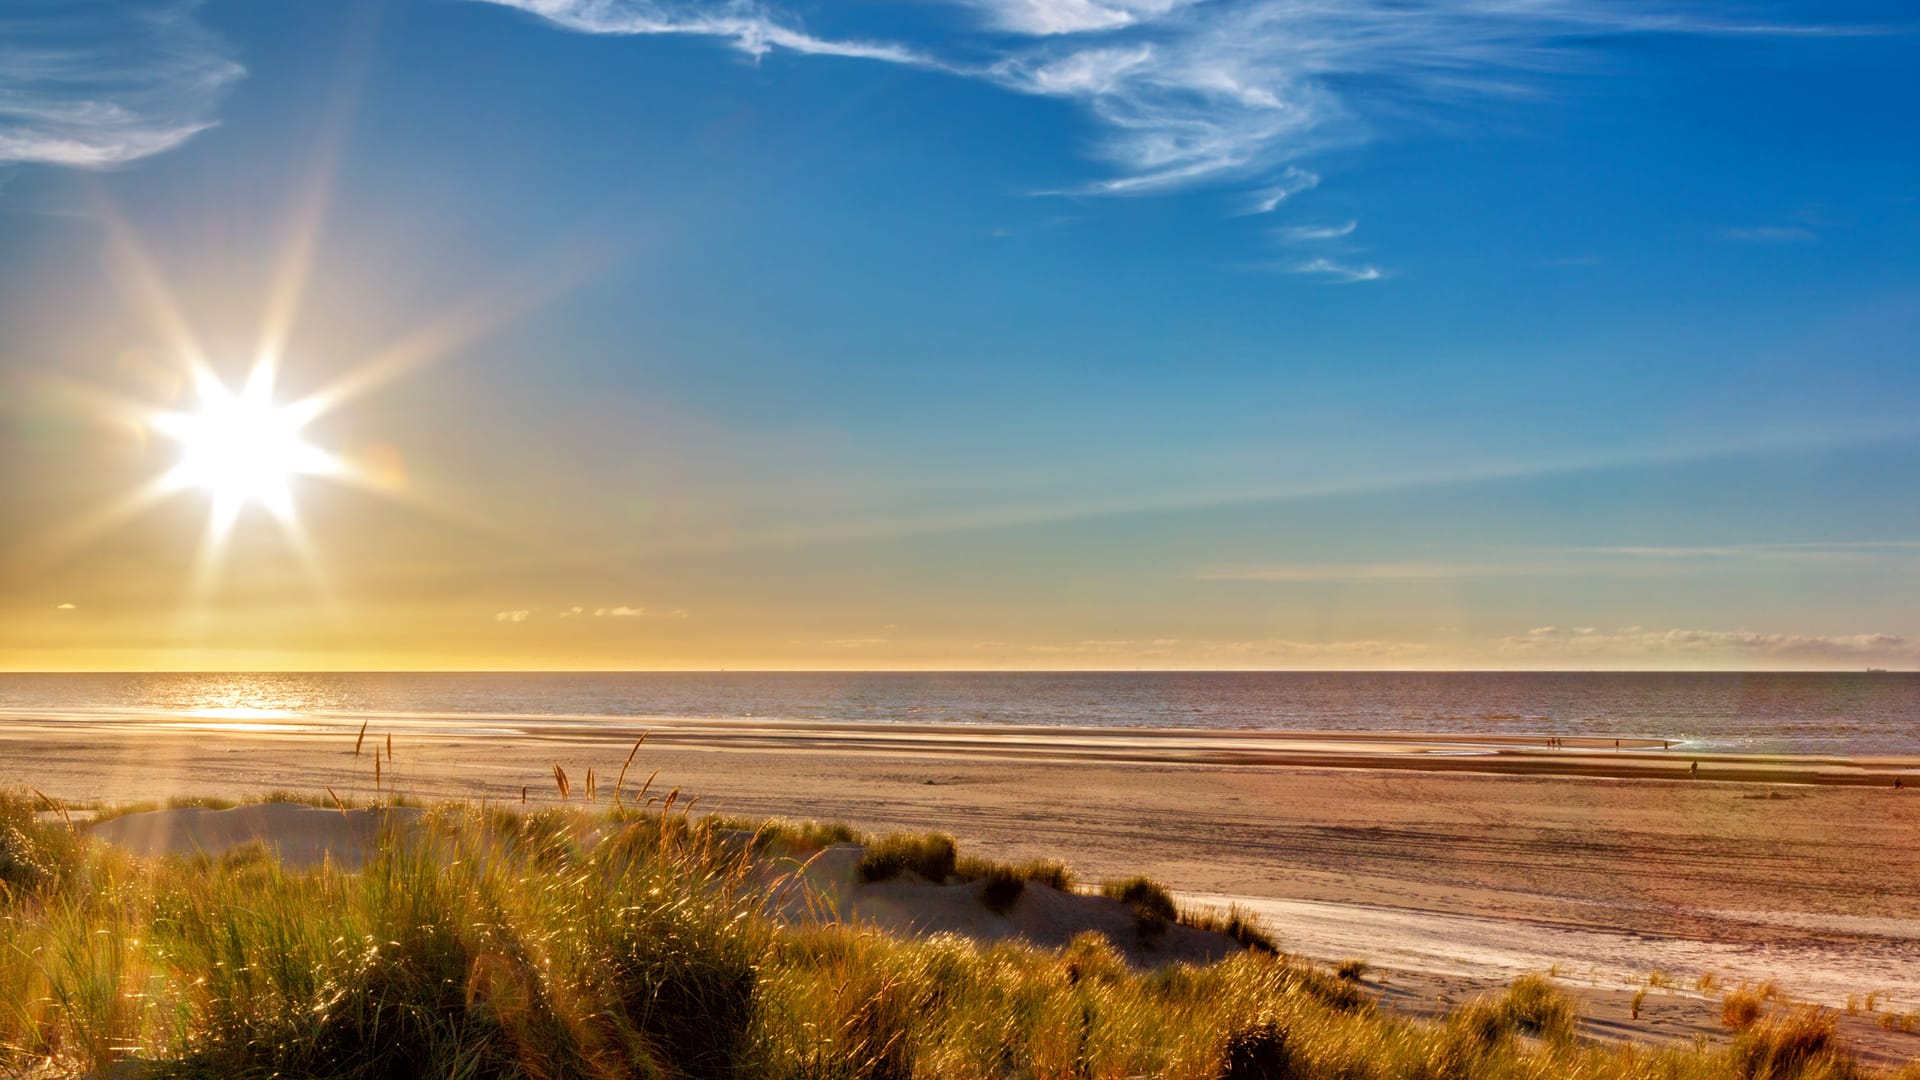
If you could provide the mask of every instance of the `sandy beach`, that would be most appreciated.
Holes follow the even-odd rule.
[[[1708,996],[1690,991],[1704,974],[1723,984],[1772,978],[1795,997],[1836,1006],[1877,990],[1882,1013],[1920,1008],[1920,791],[1893,789],[1892,778],[1920,766],[1915,760],[1699,756],[1605,742],[1551,749],[1542,740],[979,728],[706,722],[656,722],[628,775],[628,795],[657,770],[652,790],[697,798],[696,811],[843,820],[865,830],[944,830],[993,858],[1064,857],[1086,880],[1146,872],[1197,902],[1250,906],[1288,948],[1323,960],[1366,957],[1388,1002],[1419,1012],[1526,971],[1554,969],[1584,993],[1595,1033],[1680,1038],[1715,1031]],[[0,723],[0,785],[36,787],[57,800],[122,802],[182,795],[334,790],[349,798],[374,796],[373,747],[395,739],[381,787],[419,797],[553,803],[556,762],[578,780],[595,767],[603,800],[633,741],[634,727],[476,718],[372,720],[362,756],[352,753],[361,721],[208,717],[161,724],[132,718],[11,718]],[[1920,1038],[1849,1019],[1855,1041],[1878,1058],[1920,1053]],[[1639,1021],[1627,1023],[1626,999],[1657,970],[1673,985],[1654,989]]]

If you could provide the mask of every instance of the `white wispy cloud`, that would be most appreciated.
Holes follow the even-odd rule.
[[[1684,6],[1624,5],[1598,0],[1222,0],[949,0],[975,13],[990,36],[935,46],[821,37],[802,28],[797,18],[756,0],[704,4],[666,0],[481,0],[523,9],[569,29],[588,33],[701,35],[721,40],[756,58],[777,50],[904,64],[991,82],[1014,92],[1073,102],[1097,122],[1096,152],[1115,169],[1111,176],[1069,190],[1077,194],[1128,195],[1231,182],[1250,185],[1248,212],[1268,212],[1318,178],[1291,163],[1321,148],[1368,138],[1367,113],[1376,108],[1407,114],[1489,98],[1533,94],[1544,75],[1566,70],[1581,47],[1610,34],[1779,35],[1870,31],[1858,28],[1739,23]]]
[[[638,606],[615,605],[596,608],[593,612],[594,617],[613,618],[684,618],[688,615],[684,609],[656,609]]]
[[[1369,639],[1314,641],[1281,638],[1185,641],[1175,638],[1145,639],[1089,639],[1062,643],[1036,642],[981,641],[974,643],[975,650],[1008,658],[1025,658],[1049,665],[1084,662],[1095,666],[1144,662],[1171,663],[1181,666],[1262,667],[1374,665],[1385,663],[1414,663],[1432,654],[1431,646],[1422,642]]]
[[[1368,562],[1336,561],[1301,561],[1210,567],[1192,574],[1194,580],[1286,583],[1455,581],[1489,578],[1536,577],[1601,577],[1632,578],[1682,576],[1704,572],[1759,569],[1760,565],[1787,562],[1837,567],[1898,568],[1920,558],[1920,541],[1894,539],[1860,541],[1739,543],[1707,545],[1637,545],[1524,548],[1496,547],[1472,550],[1467,556],[1448,559],[1391,559]]]
[[[1187,6],[1197,0],[965,0],[968,6],[979,9],[995,28],[1017,33],[1042,36],[1114,30],[1159,18],[1178,8]]]
[[[1282,170],[1277,182],[1255,192],[1243,212],[1250,215],[1271,213],[1290,197],[1317,187],[1322,179],[1318,174],[1290,164]]]
[[[1920,555],[1920,540],[1896,539],[1879,540],[1760,542],[1692,545],[1649,545],[1577,546],[1558,549],[1570,554],[1642,559],[1795,559],[1822,560],[1899,555]]]
[[[556,609],[551,614],[560,619],[595,617],[620,619],[643,618],[661,618],[682,619],[687,617],[687,612],[681,608],[664,609],[625,605],[600,606],[589,610],[583,604]],[[496,622],[517,623],[528,621],[536,614],[535,609],[512,609],[496,612],[493,617]]]
[[[1306,224],[1282,227],[1274,231],[1274,239],[1287,244],[1302,244],[1322,242],[1347,237],[1357,229],[1357,221],[1349,221],[1341,224]]]
[[[1720,230],[1720,238],[1731,241],[1757,243],[1795,243],[1812,241],[1818,237],[1812,228],[1800,225],[1731,227]]]
[[[1507,576],[1532,576],[1542,572],[1542,568],[1492,562],[1473,563],[1463,562],[1388,561],[1368,563],[1290,563],[1210,569],[1193,574],[1195,580],[1280,583],[1445,581]]]
[[[1386,276],[1386,272],[1376,265],[1364,263],[1349,263],[1326,257],[1317,257],[1274,267],[1289,273],[1315,277],[1337,284],[1349,284],[1381,280]]]
[[[526,10],[566,29],[595,34],[634,35],[681,35],[717,38],[751,56],[760,57],[779,49],[801,54],[846,57],[930,67],[945,67],[937,59],[912,48],[886,43],[825,39],[800,30],[795,22],[762,5],[736,0],[713,3],[660,0],[478,0]]]
[[[30,163],[94,169],[112,167],[170,150],[215,124],[214,110],[224,91],[245,73],[224,42],[197,21],[195,2],[111,4],[87,0],[27,3],[0,16],[0,163]]]

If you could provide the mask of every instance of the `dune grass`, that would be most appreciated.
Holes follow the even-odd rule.
[[[1102,883],[1101,891],[1104,896],[1128,905],[1133,912],[1136,928],[1142,936],[1152,936],[1165,931],[1166,927],[1178,919],[1180,911],[1169,890],[1158,882],[1143,876]]]
[[[1281,952],[1275,940],[1270,936],[1255,915],[1236,904],[1224,910],[1206,907],[1179,906],[1175,920],[1182,925],[1221,934],[1250,950],[1272,953]]]
[[[1722,1025],[1732,1032],[1743,1032],[1754,1026],[1762,1017],[1769,1004],[1778,1001],[1782,997],[1776,985],[1769,981],[1758,985],[1747,983],[1727,991],[1722,998],[1721,1019]]]
[[[938,884],[982,882],[980,897],[984,905],[999,915],[1008,914],[1029,883],[1040,883],[1062,891],[1072,891],[1076,885],[1073,873],[1064,862],[1047,859],[1008,864],[960,854],[954,837],[941,833],[893,833],[875,837],[849,832],[845,840],[866,846],[857,870],[862,881],[868,883],[888,881],[909,873],[927,883]]]
[[[257,847],[217,858],[136,860],[34,816],[34,803],[0,796],[0,1075],[81,1075],[132,1060],[147,1063],[143,1075],[244,1080],[257,1077],[802,1078],[1261,1078],[1405,1080],[1633,1077],[1654,1080],[1865,1077],[1834,1039],[1830,1013],[1778,1010],[1756,1020],[1727,1047],[1663,1049],[1591,1044],[1574,1037],[1573,1003],[1546,979],[1528,979],[1432,1023],[1383,1013],[1353,981],[1278,954],[1248,951],[1211,966],[1134,971],[1107,940],[1089,932],[1057,952],[1008,943],[986,947],[948,936],[908,940],[837,925],[785,928],[769,920],[752,850],[726,822],[630,811],[549,810],[525,815],[451,806],[432,807],[414,828],[387,836],[361,872],[287,870]],[[917,874],[922,848],[903,845],[900,864]],[[1137,884],[1117,891],[1154,906],[1156,894]]]
[[[859,865],[859,873],[862,880],[870,883],[890,880],[910,872],[930,884],[944,884],[955,874],[958,864],[957,844],[952,836],[939,833],[913,834],[896,833],[869,840]]]
[[[992,865],[987,868],[982,878],[981,901],[986,907],[998,914],[1007,915],[1025,890],[1026,881],[1012,866]]]

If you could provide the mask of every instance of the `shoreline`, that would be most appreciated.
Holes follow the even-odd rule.
[[[244,714],[155,714],[138,710],[57,714],[23,710],[0,712],[0,742],[85,733],[143,739],[179,736],[304,740],[352,738],[364,722],[370,730],[421,739],[510,738],[567,745],[627,745],[642,733],[656,747],[704,751],[832,753],[1125,764],[1358,769],[1574,777],[1817,785],[1892,786],[1896,777],[1920,785],[1920,756],[1751,753],[1691,749],[1649,737],[1536,736],[1438,732],[1372,732],[896,723],[718,718],[543,717],[503,714],[323,714],[293,717]]]

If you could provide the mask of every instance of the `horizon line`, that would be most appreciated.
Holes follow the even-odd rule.
[[[1269,674],[1361,675],[1421,674],[1426,675],[1482,675],[1505,674],[1554,675],[1581,674],[1632,675],[1785,675],[1920,674],[1920,668],[1886,668],[1867,666],[1847,668],[1439,668],[1170,668],[1136,667],[1081,668],[829,668],[801,667],[545,668],[187,668],[115,669],[104,668],[0,669],[0,677],[48,675],[376,675],[380,674],[451,675],[597,675],[686,674],[995,675],[1018,674],[1047,675],[1125,674],[1228,675]]]

